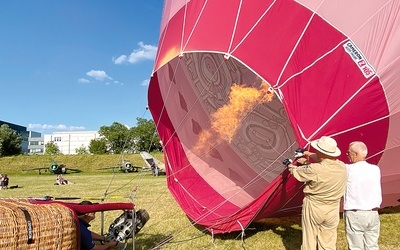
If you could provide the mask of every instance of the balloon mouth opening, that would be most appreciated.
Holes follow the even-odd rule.
[[[174,137],[179,141],[180,147],[174,147],[168,143],[164,144],[168,154],[175,155],[184,155],[188,163],[185,167],[190,168],[196,175],[200,175],[205,184],[238,207],[246,206],[262,193],[265,189],[285,169],[281,163],[284,155],[294,151],[298,146],[290,123],[285,110],[272,85],[248,67],[231,56],[227,61],[223,53],[198,52],[194,53],[186,53],[181,57],[176,57],[160,68],[157,72],[158,87],[169,86],[161,91],[160,97],[163,101],[164,109],[168,111],[168,117],[170,126],[169,131],[174,131]],[[168,138],[162,138],[163,143],[168,142]]]

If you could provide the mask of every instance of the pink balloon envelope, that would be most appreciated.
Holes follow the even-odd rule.
[[[400,18],[400,1],[364,1],[302,0],[298,1],[182,0],[165,0],[158,50],[148,93],[149,107],[164,147],[168,188],[185,213],[196,223],[217,234],[246,229],[251,222],[262,218],[300,214],[303,195],[302,184],[289,175],[281,160],[291,156],[297,147],[308,147],[310,141],[325,135],[334,137],[342,151],[346,152],[349,142],[357,140],[365,142],[369,150],[368,161],[379,165],[382,175],[383,207],[399,205],[400,191],[400,169],[397,165],[400,160]],[[340,159],[348,164],[347,156],[343,152]]]

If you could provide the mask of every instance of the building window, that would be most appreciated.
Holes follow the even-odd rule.
[[[29,150],[31,154],[39,153],[43,153],[43,150],[41,149],[31,149]]]
[[[31,141],[30,140],[29,145],[39,145],[39,142],[37,141]]]
[[[54,141],[61,141],[61,137],[54,137]]]

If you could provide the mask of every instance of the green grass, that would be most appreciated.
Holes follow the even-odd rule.
[[[38,171],[25,171],[30,168],[49,167],[54,159],[59,164],[64,164],[67,168],[74,169],[79,169],[83,174],[102,173],[107,173],[106,170],[97,170],[97,168],[115,166],[122,163],[122,158],[125,160],[129,160],[134,166],[145,166],[144,162],[139,154],[127,154],[123,155],[69,155],[47,156],[32,155],[32,156],[23,155],[7,157],[0,157],[0,173],[22,175],[34,175],[38,174]],[[158,152],[159,153],[152,153],[153,156],[160,160],[163,160],[163,154]],[[108,172],[113,172],[110,169]]]
[[[21,170],[25,167],[35,165],[39,166],[49,160],[43,156],[0,157],[0,173],[7,173],[10,178],[10,185],[17,185],[21,188],[0,190],[0,197],[43,197],[47,195],[54,197],[75,197],[80,198],[71,202],[78,202],[86,198],[98,203],[107,191],[106,202],[130,202],[128,195],[132,197],[137,209],[146,209],[150,215],[150,219],[144,227],[135,238],[135,249],[151,249],[165,242],[162,249],[289,249],[300,249],[301,237],[300,216],[295,216],[280,218],[268,218],[252,224],[245,232],[244,241],[242,243],[240,232],[212,236],[201,228],[192,224],[179,207],[166,187],[166,176],[154,177],[147,172],[143,173],[113,173],[106,171],[99,171],[95,168],[119,163],[121,156],[61,156],[56,158],[57,162],[82,169],[81,173],[63,175],[66,179],[75,183],[75,185],[55,186],[55,175],[44,173],[40,175],[35,172],[25,172]],[[400,207],[381,210],[381,226],[380,249],[400,249]],[[339,250],[347,249],[345,237],[343,219],[339,224],[337,246]],[[104,213],[105,217],[104,228],[105,233],[114,219],[120,215],[121,211],[109,211]],[[97,218],[92,222],[92,231],[101,232],[100,213],[96,213]],[[123,157],[132,161],[136,165],[143,165],[139,155],[128,155]],[[132,249],[132,241],[129,239],[127,249]],[[162,159],[162,155],[157,155],[157,159]],[[137,185],[137,191],[133,190]],[[137,157],[139,162],[135,163]]]

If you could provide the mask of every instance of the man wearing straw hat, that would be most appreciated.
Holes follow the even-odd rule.
[[[345,164],[336,158],[341,154],[336,142],[333,138],[323,136],[319,139],[311,142],[311,146],[316,150],[316,154],[305,150],[304,154],[314,159],[315,163],[310,163],[308,159],[303,157],[296,160],[300,166],[296,166],[292,164],[288,165],[290,173],[299,181],[305,182],[304,191],[305,196],[303,200],[302,215],[302,250],[317,249],[336,249],[337,229],[339,222],[339,212],[340,200],[345,191],[347,182],[347,174]]]

